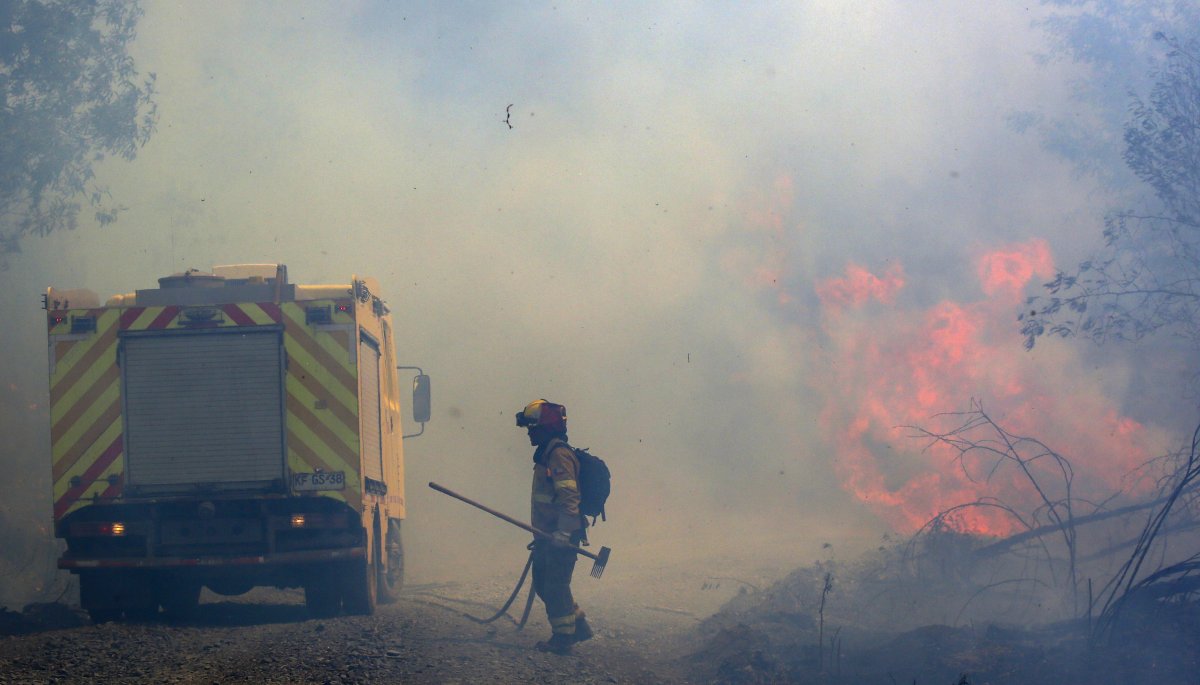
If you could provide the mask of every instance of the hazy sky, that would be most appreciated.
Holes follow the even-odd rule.
[[[1116,200],[1012,124],[1033,117],[1087,120],[1095,115],[1069,96],[1082,67],[1034,59],[1049,49],[1037,4],[1009,2],[596,3],[186,3],[147,1],[133,52],[140,70],[157,72],[160,128],[135,161],[106,164],[99,173],[126,210],[113,226],[27,241],[0,281],[7,323],[0,332],[10,399],[2,430],[28,449],[45,449],[45,342],[37,299],[44,286],[91,288],[103,296],[148,287],[168,272],[238,262],[284,262],[295,282],[347,282],[353,273],[377,276],[396,319],[401,359],[434,377],[435,413],[425,436],[408,442],[409,546],[415,573],[442,572],[432,559],[470,558],[474,550],[520,549],[521,535],[423,487],[434,479],[522,517],[528,509],[528,445],[511,416],[540,396],[568,405],[573,442],[606,457],[616,476],[610,521],[597,535],[605,544],[650,555],[661,540],[685,538],[699,551],[756,538],[793,545],[799,562],[811,561],[824,541],[861,546],[978,492],[949,463],[896,428],[969,407],[971,399],[1095,464],[1094,488],[1110,486],[1117,468],[1158,452],[1176,435],[1130,410],[1128,365],[1098,364],[1084,344],[1049,342],[1026,354],[1015,323],[1023,293],[1099,244],[1101,215]]]

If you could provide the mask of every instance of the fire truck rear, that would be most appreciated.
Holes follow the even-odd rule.
[[[95,621],[155,615],[160,607],[172,615],[194,612],[203,586],[221,595],[241,595],[256,586],[303,587],[308,610],[317,616],[373,613],[377,601],[392,600],[404,580],[401,523],[405,517],[403,435],[393,327],[374,279],[354,277],[342,285],[290,284],[285,265],[216,266],[212,272],[189,271],[159,279],[159,287],[110,298],[103,306],[91,291],[48,289],[45,302],[49,336],[52,471],[55,533],[67,543],[57,565],[79,575],[81,603]],[[428,377],[421,373],[413,379],[413,418],[424,425],[429,413]]]

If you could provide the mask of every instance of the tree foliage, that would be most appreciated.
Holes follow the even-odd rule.
[[[154,73],[141,78],[127,49],[143,11],[135,0],[0,0],[0,91],[4,98],[0,119],[0,259],[18,250],[21,237],[75,228],[84,203],[93,210],[100,225],[112,222],[121,209],[97,180],[92,167],[112,155],[131,161],[153,132],[158,117],[154,102]]]
[[[1047,38],[1046,50],[1033,56],[1038,64],[1068,63],[1080,69],[1063,85],[1074,104],[1067,113],[1032,110],[1012,113],[1010,121],[1016,131],[1037,134],[1046,150],[1068,162],[1077,174],[1086,175],[1111,191],[1122,192],[1137,180],[1118,162],[1125,144],[1121,135],[1128,116],[1128,92],[1143,92],[1150,87],[1149,66],[1162,56],[1160,46],[1148,39],[1156,30],[1183,35],[1200,23],[1200,4],[1190,0],[1040,0],[1048,16],[1035,22]]]
[[[1070,272],[1060,272],[1046,285],[1047,295],[1029,298],[1027,310],[1020,315],[1027,347],[1032,348],[1041,335],[1052,334],[1065,337],[1079,335],[1101,342],[1110,339],[1135,340],[1159,331],[1180,335],[1200,348],[1200,64],[1198,39],[1182,42],[1159,33],[1154,37],[1169,46],[1164,65],[1157,71],[1147,100],[1134,96],[1124,133],[1126,166],[1153,192],[1143,208],[1114,212],[1105,219],[1104,248]]]

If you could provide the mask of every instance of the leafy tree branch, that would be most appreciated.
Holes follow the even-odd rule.
[[[75,228],[84,203],[94,211],[94,219],[103,226],[115,220],[123,207],[114,203],[107,188],[96,180],[94,166],[113,155],[131,161],[154,132],[158,114],[153,98],[155,75],[140,76],[128,51],[143,11],[135,0],[0,0],[0,137],[4,142],[0,147],[0,261],[19,250],[22,237]]]
[[[1045,286],[1046,294],[1030,298],[1020,317],[1026,348],[1032,348],[1039,337],[1049,334],[1063,337],[1084,336],[1100,343],[1111,339],[1136,340],[1160,331],[1184,337],[1194,346],[1200,347],[1200,62],[1199,39],[1184,41],[1159,33],[1154,36],[1168,47],[1163,67],[1153,74],[1154,84],[1146,100],[1134,95],[1124,133],[1126,166],[1153,192],[1148,209],[1113,212],[1105,220],[1103,249],[1070,272],[1062,270]]]

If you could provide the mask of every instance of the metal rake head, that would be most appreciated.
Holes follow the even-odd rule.
[[[602,546],[595,558],[595,562],[591,570],[590,575],[595,578],[600,578],[604,571],[608,561],[611,552],[610,548]]]

